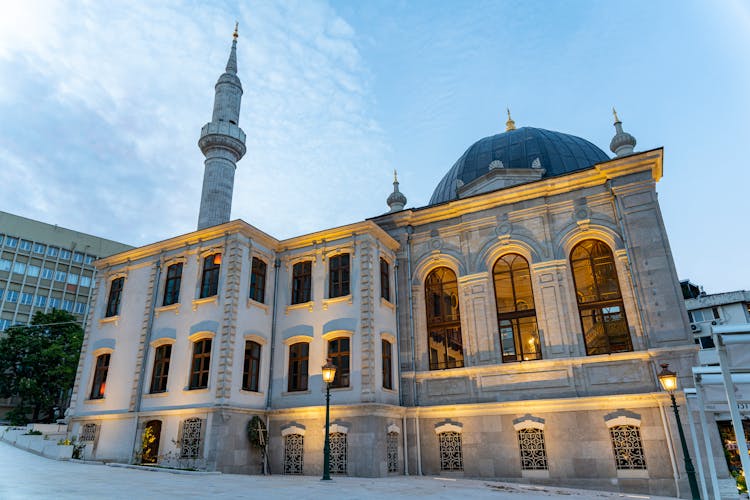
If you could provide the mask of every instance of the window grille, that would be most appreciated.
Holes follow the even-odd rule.
[[[547,470],[548,466],[544,435],[544,431],[540,429],[531,428],[518,430],[518,437],[522,470]]]
[[[621,470],[646,469],[646,465],[639,427],[632,425],[618,425],[610,428],[610,433],[615,459],[616,469]]]
[[[87,423],[82,426],[80,436],[80,442],[91,442],[95,441],[96,433],[97,429],[97,425],[93,423]]]
[[[284,437],[284,474],[303,474],[304,459],[303,461],[304,436],[300,434],[290,434]]]
[[[398,472],[398,448],[399,434],[395,432],[388,432],[386,440],[387,464],[388,472]]]
[[[438,434],[439,439],[440,461],[440,467],[441,471],[463,471],[462,446],[461,433],[449,431]]]
[[[200,454],[202,424],[202,420],[198,418],[193,418],[183,421],[181,443],[180,458],[193,459],[199,458]]]
[[[329,434],[330,452],[330,472],[336,474],[347,474],[347,434],[339,432],[335,432]]]

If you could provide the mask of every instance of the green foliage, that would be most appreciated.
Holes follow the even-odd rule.
[[[147,426],[144,431],[142,435],[142,439],[141,450],[140,455],[142,463],[154,463],[157,461],[156,452],[157,451],[152,449],[152,444],[156,441],[156,437],[151,426]]]
[[[253,446],[261,449],[261,450],[265,449],[267,441],[267,430],[264,421],[257,415],[251,418],[247,426],[247,433],[249,441]]]
[[[44,434],[40,431],[36,430],[31,430],[23,434],[26,435],[42,435]]]
[[[21,402],[9,416],[12,424],[17,425],[25,423],[28,413],[32,413],[31,420],[49,422],[55,419],[54,407],[62,408],[67,391],[72,388],[78,363],[83,335],[81,326],[73,315],[65,311],[55,310],[49,313],[36,312],[29,326],[15,326],[6,330],[0,341],[0,397],[17,397]]]
[[[737,485],[737,488],[740,493],[744,493],[748,492],[747,484],[746,479],[739,470],[732,470],[731,473],[735,480]]]

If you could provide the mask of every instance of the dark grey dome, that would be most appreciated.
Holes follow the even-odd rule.
[[[546,170],[542,178],[550,177],[581,170],[610,159],[605,152],[587,140],[567,134],[538,128],[524,127],[481,139],[468,148],[438,184],[430,200],[430,205],[457,199],[457,187],[469,183],[486,174],[493,168],[541,168]]]

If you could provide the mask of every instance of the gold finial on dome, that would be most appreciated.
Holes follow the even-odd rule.
[[[618,116],[615,108],[613,107],[612,109],[615,121],[615,123],[621,122]]]
[[[511,117],[511,114],[509,108],[506,108],[508,119],[506,123],[506,132],[508,131],[515,130],[516,128],[515,123]]]
[[[233,39],[236,40],[237,40],[238,36],[238,22],[236,22],[235,25],[235,27],[233,35]]]

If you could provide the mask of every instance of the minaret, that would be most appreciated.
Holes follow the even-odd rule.
[[[633,154],[636,143],[636,139],[630,134],[623,131],[621,122],[613,106],[614,124],[617,133],[612,139],[610,145],[610,150],[618,157]]]
[[[406,203],[407,199],[399,190],[399,183],[397,177],[397,173],[394,169],[394,179],[393,183],[394,189],[393,193],[391,193],[387,199],[387,203],[390,208],[390,213],[391,213],[403,210]]]
[[[237,74],[236,48],[238,33],[236,24],[231,49],[225,72],[219,78],[215,86],[215,97],[212,120],[202,127],[198,144],[205,157],[205,166],[198,225],[198,230],[224,223],[230,220],[234,175],[237,163],[246,152],[244,131],[238,126],[241,100],[243,89]]]

